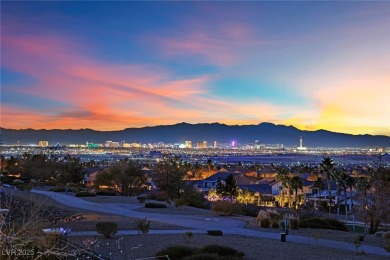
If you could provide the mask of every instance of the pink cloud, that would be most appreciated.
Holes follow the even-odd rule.
[[[218,23],[206,26],[201,22],[190,22],[182,27],[181,33],[171,36],[145,35],[143,39],[145,43],[156,42],[161,43],[157,46],[152,46],[157,50],[159,54],[168,57],[178,57],[194,58],[198,63],[200,57],[204,62],[224,67],[237,63],[247,56],[247,49],[263,43],[256,39],[254,29],[249,25],[236,22],[230,22]]]

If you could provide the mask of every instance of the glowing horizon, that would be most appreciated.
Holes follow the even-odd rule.
[[[324,130],[354,134],[390,135],[390,2],[244,2],[112,2],[1,2],[1,127],[15,129],[92,129],[105,131],[147,126],[170,125],[185,122],[193,124],[216,122],[229,125],[245,125],[266,122],[293,126],[302,130]]]

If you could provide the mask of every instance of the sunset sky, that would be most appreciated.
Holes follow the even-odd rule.
[[[326,129],[333,131],[357,134],[379,134],[390,135],[390,2],[321,2],[317,1],[291,2],[95,2],[5,2],[1,1],[1,127],[21,129],[29,128],[119,130],[130,127],[140,127],[183,122],[194,123],[258,124],[264,122],[292,125],[304,130]]]

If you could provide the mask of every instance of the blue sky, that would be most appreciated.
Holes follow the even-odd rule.
[[[112,130],[161,124],[219,122],[229,124],[257,124],[264,121],[295,126],[307,130],[323,129],[351,133],[390,134],[390,109],[388,103],[390,92],[390,2],[384,2],[199,2],[47,2],[3,2],[1,4],[1,60],[2,128],[90,128],[102,130]]]

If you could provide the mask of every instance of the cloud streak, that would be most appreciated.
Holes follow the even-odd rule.
[[[19,22],[8,14],[2,24],[1,41],[2,54],[1,67],[5,75],[12,74],[30,79],[26,84],[15,80],[2,81],[2,94],[7,97],[23,97],[2,100],[2,127],[15,128],[91,128],[103,130],[114,130],[137,126],[168,124],[180,122],[200,123],[257,124],[263,121],[296,125],[300,128],[312,130],[322,128],[340,132],[390,134],[390,113],[388,103],[390,79],[389,44],[389,28],[381,24],[385,18],[375,19],[376,11],[364,12],[353,10],[344,17],[336,13],[334,18],[341,24],[334,24],[325,15],[313,25],[308,22],[314,14],[295,15],[281,9],[260,8],[254,12],[250,7],[258,7],[257,3],[248,4],[248,8],[228,9],[217,4],[199,3],[199,8],[194,11],[197,15],[190,16],[171,14],[176,25],[161,23],[145,26],[142,16],[115,27],[115,31],[121,34],[121,38],[130,40],[119,44],[114,39],[108,41],[68,29],[83,25],[72,24],[72,19],[62,14],[51,14],[50,17],[60,17],[61,23],[48,30],[42,17],[38,19],[29,18],[30,23]],[[122,46],[124,51],[122,60],[111,48]],[[98,34],[112,36],[108,30],[110,21]],[[140,28],[126,27],[136,20]],[[291,18],[302,19],[290,24]],[[273,14],[282,15],[277,20]],[[351,19],[358,17],[363,21]],[[232,3],[227,6],[239,6]]]

